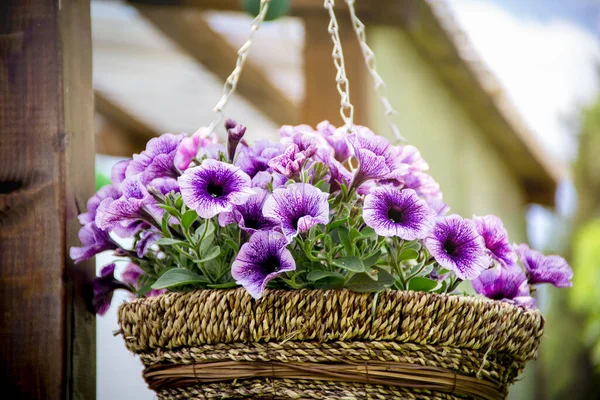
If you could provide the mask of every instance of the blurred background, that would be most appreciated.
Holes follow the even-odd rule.
[[[596,0],[356,0],[356,9],[367,26],[367,38],[377,57],[378,70],[387,84],[389,100],[398,113],[396,120],[402,134],[423,153],[453,212],[466,216],[494,213],[503,219],[513,242],[529,241],[537,250],[564,255],[575,269],[574,287],[565,291],[544,287],[537,293],[538,303],[548,322],[538,360],[529,365],[523,377],[512,389],[511,399],[600,399],[600,260],[600,110],[599,87],[600,43],[600,3]],[[92,0],[93,63],[96,110],[97,184],[103,185],[113,163],[143,149],[147,140],[164,132],[191,133],[209,124],[224,81],[235,65],[236,51],[248,38],[253,12],[257,12],[259,0],[168,0],[122,1]],[[328,17],[321,0],[273,0],[268,22],[258,31],[237,91],[226,108],[226,116],[248,126],[247,139],[276,138],[280,125],[306,123],[313,126],[325,119],[339,126],[341,122],[330,38],[327,33]],[[127,298],[121,294],[107,315],[98,319],[98,399],[153,399],[141,376],[142,364],[125,350],[121,336],[114,337],[117,304]],[[336,1],[356,123],[370,126],[375,132],[391,137],[342,0]],[[100,255],[98,269],[112,260]]]

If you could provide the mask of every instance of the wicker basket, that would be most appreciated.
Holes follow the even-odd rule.
[[[304,399],[386,399],[397,398],[420,399],[504,399],[509,385],[514,381],[529,360],[535,356],[543,330],[544,320],[539,312],[524,310],[505,303],[476,298],[398,291],[381,292],[374,303],[374,294],[358,294],[344,290],[336,291],[303,290],[289,291],[267,291],[260,301],[253,300],[243,289],[172,293],[124,304],[119,308],[119,323],[128,349],[139,356],[146,367],[144,376],[150,388],[156,391],[159,399],[281,398]]]

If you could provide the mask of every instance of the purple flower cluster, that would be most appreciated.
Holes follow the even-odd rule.
[[[434,266],[426,271],[430,279],[452,279],[452,286],[462,280],[470,280],[477,293],[525,307],[536,306],[529,289],[533,284],[550,283],[562,288],[571,285],[572,272],[565,260],[557,256],[547,257],[525,245],[513,246],[500,219],[490,215],[469,220],[456,215],[449,215],[439,185],[427,172],[429,167],[415,147],[407,145],[397,146],[365,127],[337,128],[325,120],[314,129],[308,125],[284,126],[279,130],[280,142],[261,140],[252,145],[245,142],[246,127],[228,119],[225,125],[228,137],[226,146],[218,143],[215,133],[203,128],[191,136],[167,134],[149,141],[146,149],[129,160],[117,163],[112,170],[112,184],[101,189],[87,202],[87,211],[78,217],[82,225],[79,235],[82,246],[71,248],[71,257],[78,263],[108,249],[131,259],[119,280],[114,277],[114,264],[106,266],[94,284],[95,306],[99,313],[106,312],[115,289],[125,289],[146,297],[163,293],[165,286],[157,285],[150,291],[150,284],[175,268],[187,268],[182,285],[222,278],[243,286],[255,298],[260,298],[267,287],[310,287],[309,272],[323,268],[326,261],[343,269],[325,269],[333,277],[360,272],[360,262],[343,270],[349,259],[355,260],[360,253],[382,254],[378,264],[392,266],[392,252],[402,252],[404,245],[418,241],[419,260]],[[223,254],[229,255],[227,260],[216,259],[212,267],[223,265],[232,268],[210,276],[200,265]],[[123,247],[119,238],[133,238],[133,247]],[[399,277],[397,287],[411,287]],[[204,239],[206,234],[208,246],[195,241]],[[215,251],[204,253],[212,242]]]

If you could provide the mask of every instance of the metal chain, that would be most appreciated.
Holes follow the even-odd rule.
[[[223,117],[223,110],[232,94],[236,91],[237,85],[252,44],[252,40],[255,33],[260,27],[265,18],[269,6],[270,0],[261,0],[259,13],[252,22],[251,27],[251,31],[248,39],[237,52],[238,56],[235,68],[226,80],[222,92],[222,96],[213,109],[216,114],[209,127],[208,132],[212,132]]]
[[[339,26],[335,15],[334,8],[335,3],[334,0],[324,0],[324,7],[328,10],[330,18],[330,22],[328,27],[328,31],[332,40],[334,46],[332,54],[334,64],[337,70],[336,79],[336,86],[341,98],[340,114],[344,122],[346,128],[349,132],[353,125],[353,117],[354,109],[350,101],[350,90],[348,81],[345,70],[344,57],[342,49],[341,42],[339,35]]]
[[[398,128],[392,117],[398,113],[391,105],[387,97],[387,93],[386,84],[376,70],[376,62],[374,53],[367,44],[366,39],[365,26],[357,16],[354,5],[355,0],[345,0],[346,3],[349,9],[352,24],[361,48],[367,68],[373,80],[376,93],[380,101],[384,108],[384,114],[389,125],[396,139],[400,142],[406,142],[406,140],[400,133]]]

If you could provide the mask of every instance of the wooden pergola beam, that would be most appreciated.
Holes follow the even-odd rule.
[[[196,10],[188,10],[179,7],[159,6],[150,6],[134,3],[140,13],[157,28],[190,56],[224,81],[236,65],[237,51],[223,36],[213,30],[200,12]],[[268,77],[264,70],[250,60],[247,60],[241,77],[238,83],[237,92],[244,97],[251,104],[279,125],[299,123],[298,108],[287,95],[280,90]]]
[[[132,154],[139,153],[145,149],[147,141],[154,137],[158,136],[160,132],[126,109],[107,94],[96,88],[94,95],[95,110],[106,122],[96,129],[96,153],[115,156],[131,157]]]
[[[4,395],[24,399],[94,399],[96,394],[95,362],[95,316],[91,310],[91,281],[95,274],[94,259],[74,266],[69,256],[69,248],[79,245],[77,215],[85,209],[86,200],[94,193],[94,152],[90,5],[88,0],[28,0],[7,0],[0,3],[0,321],[0,373]]]

